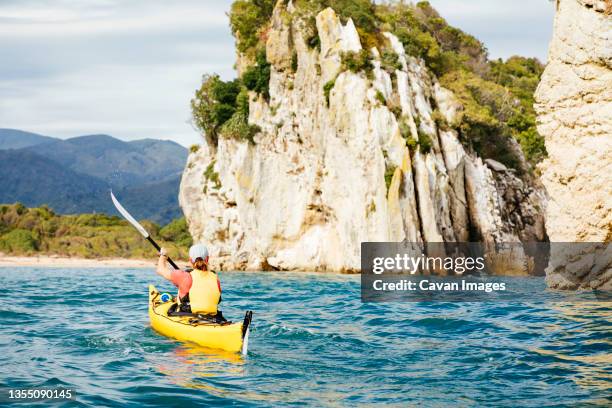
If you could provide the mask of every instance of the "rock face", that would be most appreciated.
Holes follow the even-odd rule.
[[[612,7],[609,2],[592,0],[558,0],[553,37],[549,52],[549,60],[536,94],[539,131],[545,138],[549,158],[542,164],[544,184],[550,197],[547,209],[546,226],[551,242],[609,242],[612,238],[612,18],[609,13]],[[608,256],[606,264],[595,267],[594,246],[588,250],[581,244],[573,250],[565,244],[555,254],[555,245],[547,273],[548,284],[554,288],[602,287],[612,288],[612,257]],[[591,258],[591,262],[582,262],[580,268],[575,265],[586,256]],[[598,272],[596,279],[591,275],[592,271]]]
[[[180,201],[194,238],[210,244],[213,266],[221,269],[258,270],[264,269],[297,270],[354,271],[360,270],[360,243],[368,241],[387,241],[432,242],[481,240],[491,243],[545,238],[541,210],[544,206],[542,195],[499,163],[487,163],[463,147],[455,130],[437,124],[432,114],[436,109],[451,124],[462,109],[451,92],[441,87],[421,61],[406,55],[398,39],[389,33],[384,34],[399,57],[401,68],[389,73],[376,58],[371,77],[341,69],[341,53],[363,49],[352,20],[343,25],[331,7],[317,14],[316,23],[320,39],[320,51],[307,47],[298,22],[288,23],[282,17],[280,2],[273,15],[266,48],[268,61],[272,64],[269,101],[251,93],[249,122],[262,128],[254,144],[221,137],[217,146],[207,145],[190,155],[181,186]],[[400,129],[400,122],[409,129],[408,138],[418,140],[418,131],[430,135],[433,147],[426,153],[417,148],[409,149]],[[206,168],[218,174],[218,182],[204,175]],[[328,102],[323,87],[334,80]],[[295,73],[291,68],[293,55],[298,57]],[[396,114],[387,106],[395,103]]]

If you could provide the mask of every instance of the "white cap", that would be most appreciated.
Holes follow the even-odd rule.
[[[206,246],[200,243],[191,246],[189,250],[189,257],[192,262],[193,262],[198,258],[202,258],[200,259],[205,260],[208,256],[208,250]]]

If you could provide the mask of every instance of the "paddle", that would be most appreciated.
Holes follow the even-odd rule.
[[[127,221],[138,230],[139,233],[155,247],[158,252],[161,250],[160,246],[152,239],[150,235],[142,225],[132,217],[132,216],[119,202],[116,198],[111,190],[110,194],[113,202],[116,208]],[[178,266],[168,257],[167,258],[168,261],[173,268],[179,270]]]

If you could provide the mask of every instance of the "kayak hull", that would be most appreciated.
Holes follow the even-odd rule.
[[[205,323],[199,323],[193,324],[189,322],[194,317],[184,316],[167,316],[168,309],[172,306],[173,301],[162,302],[160,294],[153,285],[149,285],[149,316],[151,325],[154,330],[163,335],[169,337],[182,341],[195,343],[201,346],[246,354],[248,346],[248,338],[250,319],[250,312],[248,312],[244,322],[227,324],[226,325]]]

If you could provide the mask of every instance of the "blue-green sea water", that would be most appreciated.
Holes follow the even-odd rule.
[[[361,304],[359,276],[284,273],[222,273],[224,315],[239,321],[247,309],[255,310],[249,352],[245,358],[188,345],[160,336],[148,326],[146,285],[154,282],[159,288],[172,289],[149,269],[60,269],[0,268],[3,292],[0,298],[0,387],[75,387],[78,399],[56,405],[101,407],[194,406],[372,406],[380,403],[395,406],[510,406],[610,406],[612,402],[612,312],[610,303],[586,302],[545,302],[546,294],[531,302],[477,303],[405,303]],[[545,290],[543,279],[529,278],[524,283]]]

